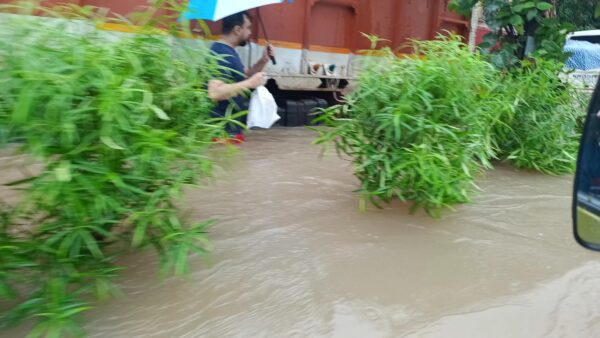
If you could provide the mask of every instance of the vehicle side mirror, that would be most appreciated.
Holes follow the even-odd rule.
[[[587,248],[593,250],[600,251],[600,85],[597,85],[589,107],[585,121],[577,162],[577,168],[574,185],[573,207],[572,214],[574,226],[574,234],[578,243]]]

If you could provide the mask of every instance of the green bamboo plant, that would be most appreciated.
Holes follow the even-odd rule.
[[[0,35],[0,134],[2,145],[17,144],[20,151],[44,166],[41,171],[9,185],[23,192],[19,203],[2,206],[0,221],[0,300],[9,301],[0,315],[1,325],[11,325],[34,317],[38,323],[31,332],[32,337],[82,336],[81,314],[93,306],[93,299],[105,299],[115,293],[114,279],[122,269],[115,264],[115,258],[127,251],[154,248],[159,255],[162,273],[186,274],[190,253],[206,255],[211,247],[206,233],[211,221],[187,222],[182,219],[175,205],[185,184],[194,184],[211,173],[212,162],[207,151],[212,139],[223,132],[224,121],[209,118],[213,103],[207,97],[205,85],[216,71],[216,61],[200,41],[184,41],[168,34],[157,34],[158,30],[175,32],[172,17],[181,7],[174,1],[157,1],[148,11],[137,14],[137,34],[114,35],[97,30],[95,26],[108,20],[99,9],[70,7],[48,9],[32,6],[28,2],[3,6]],[[158,15],[157,8],[167,9],[171,17]],[[35,12],[47,18],[33,18],[27,15]],[[118,22],[131,26],[131,21],[122,17]]]
[[[314,129],[320,134],[316,144],[334,143],[338,152],[349,157],[353,163],[355,174],[361,183],[360,189],[361,201],[371,201],[376,205],[396,199],[413,202],[413,211],[421,206],[431,215],[437,217],[443,208],[470,201],[477,174],[492,166],[492,160],[508,160],[522,168],[533,168],[544,172],[558,174],[572,172],[579,134],[578,121],[581,115],[573,105],[571,88],[559,80],[559,63],[539,61],[512,73],[498,70],[478,53],[471,53],[458,36],[450,35],[434,41],[415,41],[412,46],[417,56],[399,59],[389,48],[378,51],[362,63],[358,89],[347,97],[345,103],[326,110],[319,119],[331,128]],[[378,41],[376,37],[370,37],[374,48]]]

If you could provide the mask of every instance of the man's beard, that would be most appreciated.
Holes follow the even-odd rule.
[[[241,41],[237,44],[239,45],[237,46],[244,47],[248,44],[248,40],[247,39],[245,40]]]

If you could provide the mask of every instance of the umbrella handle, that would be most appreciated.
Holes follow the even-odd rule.
[[[266,42],[267,42],[267,47],[268,49],[269,42],[268,35],[261,17],[259,8],[257,8],[257,17],[264,34]],[[276,60],[274,56],[269,55],[270,58],[274,66],[275,65],[277,64]]]
[[[269,55],[270,58],[273,64],[273,65],[277,65],[277,64],[276,60],[274,56]],[[268,44],[268,41],[267,42]]]

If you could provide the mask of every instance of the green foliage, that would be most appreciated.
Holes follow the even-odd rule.
[[[414,42],[414,49],[422,54],[423,58],[398,59],[390,50],[385,50],[386,56],[366,61],[359,80],[361,88],[347,98],[347,104],[328,110],[322,119],[335,129],[323,132],[317,143],[333,141],[339,151],[351,157],[354,163],[355,173],[362,183],[360,193],[376,204],[381,200],[387,202],[394,198],[413,201],[415,208],[420,206],[433,215],[437,215],[440,208],[468,201],[475,174],[484,166],[489,166],[488,160],[495,153],[491,132],[491,127],[498,99],[494,93],[497,88],[493,67],[475,54],[470,53],[457,36],[442,41]]]
[[[562,70],[562,64],[538,59],[536,63],[524,62],[523,66],[504,76],[505,90],[505,96],[514,101],[514,108],[501,117],[504,124],[497,126],[495,134],[503,152],[503,157],[509,159],[516,167],[532,169],[552,174],[563,174],[575,172],[576,157],[580,136],[580,131],[584,109],[580,109],[575,102],[574,91],[566,84],[561,81],[558,75]]]
[[[413,49],[422,56],[399,59],[388,49],[383,50],[385,56],[367,59],[359,79],[359,88],[346,98],[346,104],[326,110],[321,118],[331,129],[314,129],[321,134],[315,143],[322,144],[333,142],[339,153],[349,156],[353,162],[355,174],[362,184],[359,191],[362,197],[378,205],[380,201],[389,202],[394,198],[415,203],[413,209],[422,207],[433,216],[438,216],[442,208],[469,201],[476,176],[482,169],[491,168],[491,159],[508,160],[521,168],[530,168],[549,173],[559,174],[573,171],[579,130],[577,110],[573,107],[570,87],[560,82],[558,74],[561,67],[556,62],[524,63],[524,67],[513,73],[499,71],[478,54],[470,53],[459,37],[454,36],[436,41],[414,42]]]
[[[518,65],[523,58],[530,57],[539,57],[559,61],[565,61],[568,56],[563,50],[566,34],[573,29],[573,25],[561,21],[546,14],[555,7],[549,1],[543,0],[485,0],[482,1],[486,22],[492,31],[485,36],[483,41],[480,45],[481,52],[489,55],[489,59],[497,68],[508,68]],[[463,15],[469,15],[473,6],[480,1],[474,0],[454,0],[450,3],[449,8]]]
[[[600,3],[596,0],[557,0],[556,3],[558,18],[561,20],[559,21],[574,24],[577,30],[596,29],[600,28]]]
[[[18,204],[3,209],[0,226],[0,298],[13,300],[17,304],[0,315],[2,325],[17,323],[28,318],[38,318],[38,324],[30,334],[34,337],[43,336],[82,335],[80,315],[91,307],[92,296],[102,300],[117,291],[111,281],[120,271],[114,264],[115,257],[127,250],[151,247],[158,252],[163,272],[186,273],[188,256],[192,253],[206,254],[210,247],[205,233],[210,222],[187,224],[180,219],[174,204],[185,184],[192,184],[210,174],[212,162],[206,155],[212,138],[222,132],[224,122],[209,118],[212,103],[207,96],[205,85],[216,71],[216,62],[200,41],[184,41],[167,35],[153,34],[164,19],[153,14],[159,6],[173,7],[158,1],[150,12],[137,15],[143,26],[139,34],[113,36],[95,29],[94,24],[104,21],[93,8],[64,7],[58,12],[45,11],[58,18],[40,19],[22,15],[3,15],[0,36],[0,123],[3,141],[18,140],[21,152],[30,155],[44,166],[41,172],[11,185],[23,191],[23,198]],[[19,5],[8,10],[32,11]]]

